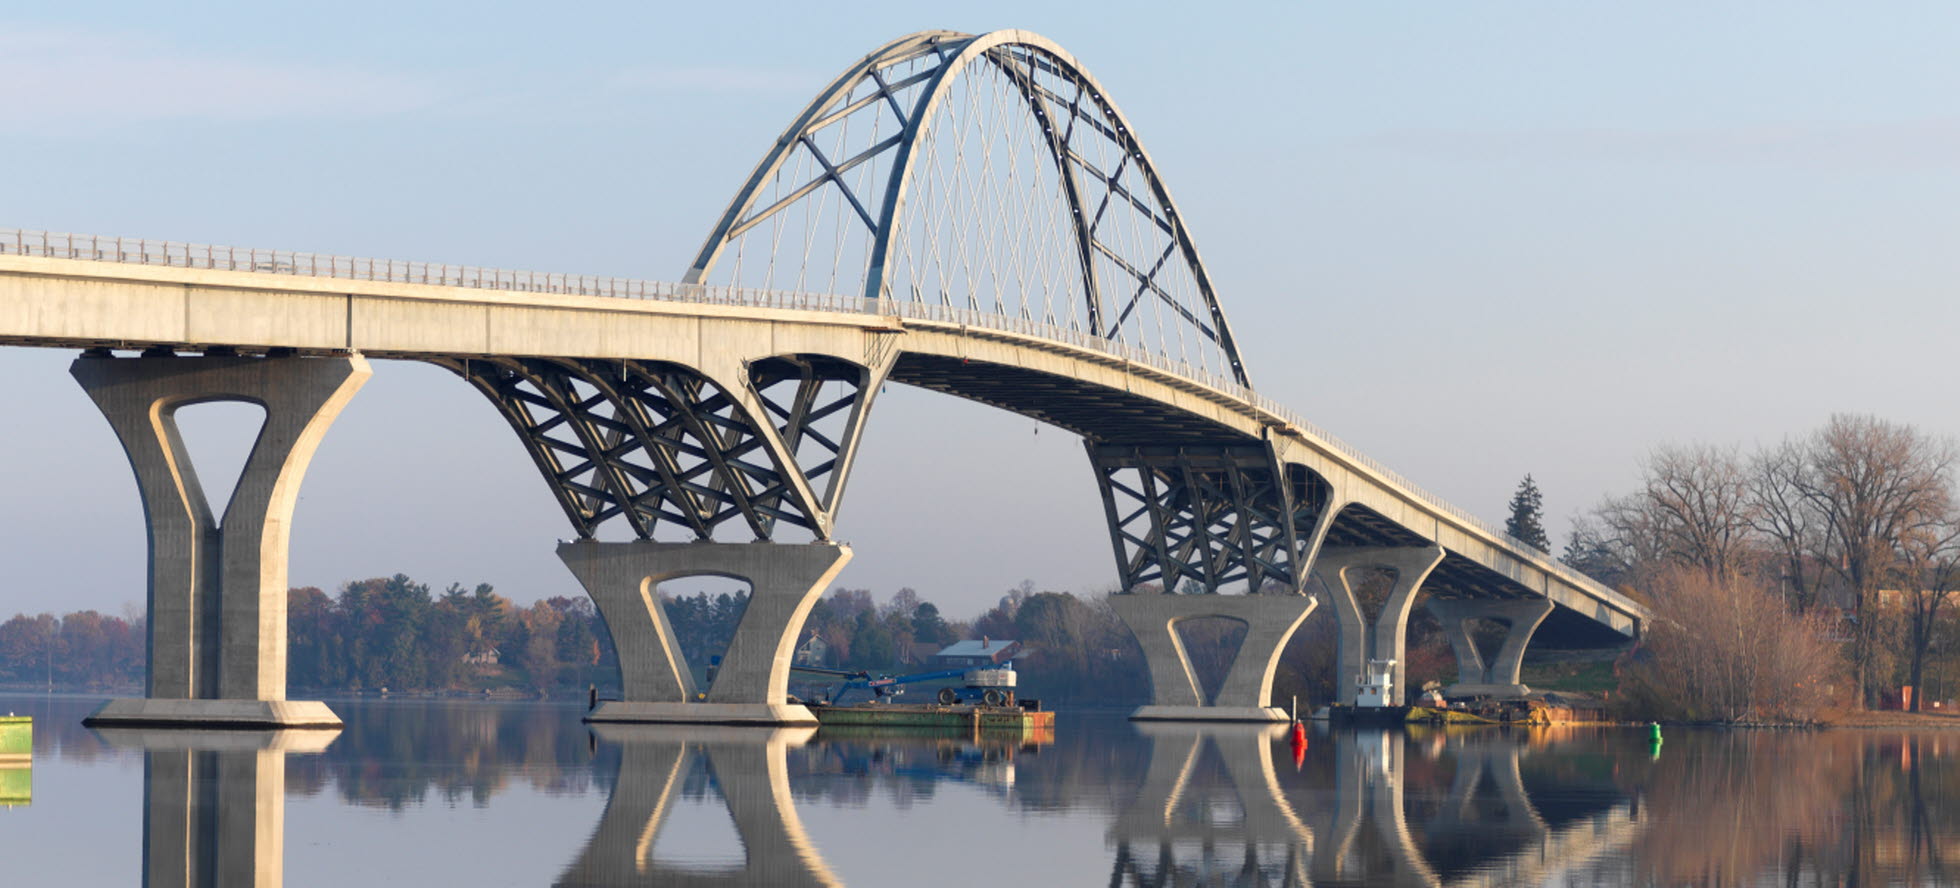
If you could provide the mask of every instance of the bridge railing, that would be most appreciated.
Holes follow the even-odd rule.
[[[1535,548],[1498,526],[1426,491],[1404,476],[1281,405],[1226,376],[1155,351],[1074,328],[1021,317],[922,302],[842,296],[834,294],[703,285],[233,247],[191,243],[0,228],[0,255],[8,254],[151,265],[522,292],[850,313],[950,323],[1050,340],[1107,355],[1200,384],[1244,402],[1319,439],[1323,443],[1402,488],[1424,504],[1500,539],[1522,553]],[[1611,591],[1573,571],[1566,571],[1573,582],[1602,593]]]

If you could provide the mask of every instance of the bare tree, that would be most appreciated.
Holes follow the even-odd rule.
[[[1664,445],[1651,452],[1641,467],[1641,488],[1632,494],[1603,501],[1594,511],[1593,520],[1575,522],[1576,554],[1590,554],[1621,563],[1625,572],[1637,582],[1653,571],[1671,565],[1697,569],[1714,578],[1738,573],[1748,561],[1754,525],[1753,499],[1749,496],[1748,475],[1735,449],[1696,444],[1682,446]]]
[[[1738,573],[1743,565],[1746,545],[1753,526],[1753,509],[1741,460],[1734,449],[1699,444],[1657,447],[1648,458],[1640,499],[1666,558],[1718,577]]]
[[[1823,562],[1846,581],[1857,626],[1853,642],[1852,666],[1857,688],[1865,694],[1876,637],[1873,603],[1879,582],[1896,563],[1907,539],[1936,530],[1952,505],[1952,473],[1957,454],[1951,441],[1926,435],[1909,425],[1894,424],[1871,416],[1838,414],[1801,444],[1805,452],[1805,467],[1792,481],[1795,490],[1820,519]]]
[[[1900,552],[1902,569],[1899,573],[1900,594],[1906,610],[1910,663],[1909,682],[1915,690],[1911,703],[1912,712],[1921,712],[1925,667],[1941,609],[1948,604],[1960,582],[1960,514],[1950,507],[1938,524],[1919,529],[1904,539]]]
[[[1786,441],[1779,446],[1759,452],[1751,460],[1747,480],[1752,507],[1751,514],[1754,528],[1761,537],[1775,547],[1781,566],[1782,579],[1792,605],[1800,612],[1806,612],[1815,604],[1825,569],[1812,566],[1824,547],[1821,537],[1822,518],[1804,493],[1800,483],[1809,469],[1808,451],[1802,444]]]

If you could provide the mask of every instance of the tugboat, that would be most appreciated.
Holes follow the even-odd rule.
[[[803,666],[791,667],[798,671],[842,677],[847,679],[823,700],[804,702],[822,726],[836,725],[1028,732],[1053,730],[1053,712],[1042,710],[1038,699],[1020,700],[1016,693],[1017,676],[1010,661],[1001,664],[872,678],[868,673]],[[959,678],[963,684],[938,688],[933,703],[909,704],[892,702],[912,683]],[[855,692],[869,692],[865,700],[854,702]]]
[[[1403,723],[1411,707],[1396,704],[1396,690],[1394,684],[1394,671],[1397,661],[1393,659],[1370,659],[1356,681],[1356,702],[1354,706],[1336,705],[1329,708],[1329,720],[1334,723],[1362,725],[1386,725]]]

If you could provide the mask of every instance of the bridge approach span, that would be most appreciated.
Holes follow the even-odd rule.
[[[1626,635],[1644,614],[1638,605],[1448,506],[1299,419],[1219,377],[1205,378],[1136,350],[1007,317],[909,303],[647,283],[640,298],[593,295],[602,285],[576,279],[529,285],[575,292],[542,292],[406,280],[424,276],[437,282],[464,269],[417,265],[385,273],[403,280],[372,280],[252,271],[145,263],[201,261],[152,242],[124,241],[125,247],[56,246],[51,253],[122,253],[127,262],[20,255],[10,243],[0,250],[0,344],[65,348],[365,356],[450,363],[501,358],[676,362],[695,368],[727,390],[748,389],[747,366],[777,356],[822,355],[883,371],[887,380],[964,396],[1065,428],[1095,442],[1134,446],[1172,446],[1188,441],[1270,443],[1281,460],[1324,478],[1340,503],[1329,531],[1333,545],[1391,545],[1430,541],[1447,552],[1437,572],[1458,597],[1541,597]],[[240,253],[235,265],[272,265],[271,253]]]

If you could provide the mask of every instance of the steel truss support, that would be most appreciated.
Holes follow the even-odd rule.
[[[581,539],[593,537],[601,523],[623,517],[638,538],[651,540],[664,523],[681,528],[695,540],[710,540],[723,525],[738,524],[759,540],[770,540],[781,524],[805,529],[817,540],[829,539],[831,510],[837,504],[871,389],[866,371],[836,360],[772,359],[757,363],[758,390],[732,393],[693,369],[665,362],[542,358],[490,358],[438,361],[463,377],[493,402],[522,440]],[[844,433],[818,431],[818,424],[842,413]],[[814,482],[829,481],[822,498],[812,491]]]
[[[1301,466],[1282,466],[1266,444],[1174,447],[1146,447],[1086,442],[1101,491],[1123,590],[1131,593],[1154,585],[1162,592],[1176,592],[1189,584],[1211,593],[1243,582],[1245,591],[1303,594],[1320,516],[1327,509],[1329,488]]]
[[[820,501],[822,510],[834,520],[841,506],[843,492],[870,409],[879,387],[874,371],[848,362],[821,355],[775,357],[756,362],[750,367],[751,386],[767,416],[814,491],[821,485]]]

